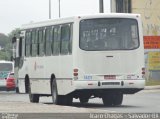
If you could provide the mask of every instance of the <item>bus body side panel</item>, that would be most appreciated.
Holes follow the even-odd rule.
[[[18,82],[17,85],[19,89],[19,93],[25,93],[25,79],[23,78],[17,78]]]
[[[28,63],[26,62],[27,65],[25,67],[28,71],[31,87],[31,92],[34,94],[51,94],[51,85],[50,83],[51,75],[54,74],[56,78],[58,90],[58,94],[60,95],[64,95],[69,93],[73,91],[72,86],[72,56],[70,55],[66,55],[68,56],[48,56],[40,58],[27,58]],[[29,65],[30,63],[30,67]]]
[[[58,93],[60,95],[65,95],[73,91],[74,90],[72,81],[73,73],[73,56],[71,55],[65,55],[63,56],[64,55],[60,56],[60,62],[61,62],[59,66],[60,68],[59,73],[60,74],[55,77],[57,78],[56,81],[57,81]]]
[[[50,80],[48,79],[33,79],[29,80],[31,81],[31,93],[34,94],[45,94],[50,95],[51,94],[50,89]]]
[[[48,56],[41,56],[43,57],[30,58],[30,64],[32,65],[27,67],[31,70],[29,70],[29,76],[31,83],[31,93],[36,94],[51,94],[50,87],[50,81],[51,75],[54,71],[55,75],[59,73],[58,71],[59,69],[59,57],[57,56],[53,58],[52,58]],[[57,61],[56,62],[56,63],[53,62]]]

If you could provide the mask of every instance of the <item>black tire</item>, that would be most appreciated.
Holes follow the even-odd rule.
[[[29,86],[30,84],[28,83],[30,83],[28,78],[26,78],[25,81],[25,93],[29,93],[29,89],[30,91]]]
[[[90,98],[80,97],[79,99],[81,104],[83,104],[88,103],[89,99]]]
[[[32,94],[31,92],[31,88],[30,83],[29,81],[28,90],[30,102],[34,103],[38,103],[39,101],[39,95],[37,94]]]
[[[37,94],[29,94],[30,102],[34,103],[38,103],[39,101],[39,95]]]
[[[57,86],[55,78],[52,82],[52,98],[53,104],[60,105],[72,105],[72,101],[74,99],[70,96],[66,95],[58,95]]]
[[[103,100],[103,104],[106,106],[112,106],[113,105],[112,102],[113,104],[112,98],[108,93],[107,95],[103,95],[102,100]]]
[[[54,104],[58,105],[60,101],[59,102],[60,98],[58,95],[57,86],[55,78],[52,82],[52,88],[51,86],[52,92],[51,90],[52,94],[52,98],[53,104]]]
[[[73,99],[72,96],[66,95],[59,95],[59,100],[60,98],[59,105],[64,105],[71,106],[72,104]]]
[[[16,93],[19,93],[19,87],[16,87]]]
[[[66,95],[65,97],[66,103],[65,101],[65,105],[71,106],[73,101],[73,97],[69,95]]]
[[[121,93],[117,93],[115,97],[114,98],[114,105],[117,106],[121,105],[123,101],[123,94]]]
[[[105,106],[118,106],[122,104],[123,98],[123,94],[121,93],[108,93],[110,94],[103,95],[102,99]]]

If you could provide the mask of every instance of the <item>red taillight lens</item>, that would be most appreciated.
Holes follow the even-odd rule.
[[[78,76],[78,69],[73,69],[73,74],[74,76]]]
[[[73,72],[74,76],[78,76],[78,73],[74,73]]]
[[[78,72],[78,69],[75,69],[72,71],[77,72]]]
[[[8,89],[11,88],[15,88],[16,83],[15,85],[15,79],[11,77],[9,77],[6,81],[6,86]]]
[[[7,82],[14,82],[14,78],[10,77],[7,79]]]

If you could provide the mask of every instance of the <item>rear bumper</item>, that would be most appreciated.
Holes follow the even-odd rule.
[[[8,87],[4,86],[2,87],[1,85],[0,90],[1,91],[14,91],[15,89],[15,87]]]
[[[5,91],[6,89],[6,87],[2,87],[1,85],[0,90],[1,91]]]
[[[101,90],[105,89],[103,90],[109,89],[107,90],[119,89],[123,90],[124,93],[126,89],[127,90],[136,90],[134,91],[133,92],[144,89],[145,85],[145,80],[143,79],[141,80],[109,80],[97,81],[89,80],[91,81],[81,80],[74,81],[74,86],[76,90],[91,89],[103,89]]]
[[[100,97],[100,98],[104,95],[116,93],[129,94],[133,94],[142,90],[144,89],[136,89],[138,88],[134,89],[134,88],[129,89],[129,88],[124,89],[120,88],[122,89],[80,89],[76,90],[71,93],[69,93],[75,97],[78,97],[83,95],[87,95],[91,96],[94,95],[96,97]]]

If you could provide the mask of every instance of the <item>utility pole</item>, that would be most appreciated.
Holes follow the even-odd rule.
[[[103,0],[99,0],[99,13],[104,13]]]
[[[61,13],[60,4],[60,0],[59,1],[59,19],[61,17]]]
[[[51,0],[49,0],[49,19],[51,19]]]

